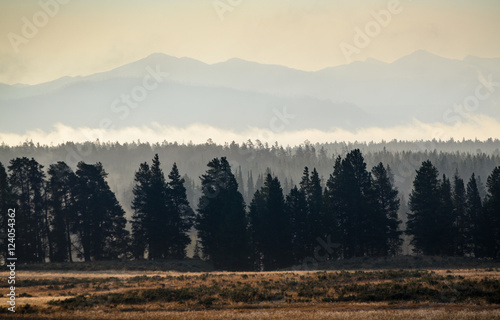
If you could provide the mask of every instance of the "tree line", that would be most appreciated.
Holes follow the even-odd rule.
[[[209,141],[199,144],[171,142],[150,143],[138,142],[127,143],[105,142],[66,143],[52,146],[40,145],[27,142],[17,146],[0,145],[0,162],[7,164],[12,159],[18,157],[36,158],[45,168],[58,161],[65,161],[71,168],[75,168],[78,162],[94,163],[101,162],[109,174],[107,181],[124,207],[129,220],[133,211],[128,204],[133,200],[133,179],[139,163],[150,161],[153,155],[158,153],[160,158],[171,163],[182,164],[179,168],[186,183],[188,199],[194,208],[201,193],[199,176],[205,173],[209,161],[222,155],[226,156],[233,170],[246,204],[250,204],[255,190],[262,186],[267,168],[272,168],[275,176],[279,178],[285,193],[289,193],[293,186],[300,181],[304,166],[316,168],[324,186],[332,170],[332,165],[339,154],[344,157],[350,150],[359,149],[362,153],[365,161],[370,168],[381,162],[392,167],[395,183],[401,196],[408,198],[416,172],[423,161],[430,160],[442,174],[453,177],[456,169],[467,179],[475,172],[476,179],[485,183],[487,177],[495,167],[500,166],[499,140],[475,141],[394,141],[378,143],[344,142],[322,143],[310,143],[306,141],[302,144],[294,146],[286,146],[263,143],[257,140],[231,143],[217,144]]]
[[[411,236],[414,252],[418,254],[466,256],[500,258],[500,167],[496,167],[488,177],[485,191],[473,173],[466,185],[456,172],[452,182],[444,174],[441,178],[435,166],[428,160],[417,170],[409,200],[409,209],[406,228],[397,215],[401,203],[390,166],[379,163],[369,171],[360,149],[355,149],[335,159],[332,172],[324,182],[315,168],[304,167],[299,183],[286,192],[277,176],[269,169],[262,176],[262,181],[255,189],[250,202],[246,204],[238,183],[242,170],[234,172],[226,157],[211,159],[205,173],[201,175],[201,195],[194,211],[188,200],[185,180],[181,176],[175,162],[166,178],[161,168],[159,156],[155,155],[151,163],[142,162],[135,173],[133,190],[131,232],[127,231],[124,211],[106,182],[107,174],[101,163],[91,164],[79,162],[74,172],[64,161],[49,166],[46,174],[37,160],[24,157],[11,160],[7,170],[0,162],[0,205],[3,232],[5,227],[7,208],[15,207],[17,212],[16,231],[17,257],[21,262],[73,261],[74,256],[86,261],[110,259],[183,259],[191,239],[188,232],[196,229],[197,237],[195,255],[211,261],[217,269],[240,270],[273,270],[304,262],[316,255],[319,243],[326,243],[327,259],[344,259],[354,257],[398,255],[400,251],[404,232]]]

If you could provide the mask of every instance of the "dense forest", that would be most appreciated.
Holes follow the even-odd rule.
[[[189,245],[195,258],[210,260],[216,268],[232,270],[272,270],[322,259],[389,256],[403,253],[403,240],[410,241],[414,254],[500,258],[500,166],[499,141],[482,142],[463,141],[368,144],[305,144],[294,148],[252,143],[217,145],[210,141],[202,145],[168,143],[152,145],[138,143],[121,145],[108,143],[67,144],[55,147],[37,146],[29,143],[16,147],[1,146],[0,183],[0,204],[2,223],[5,229],[7,208],[16,207],[17,255],[22,262],[124,259],[154,259],[185,258]],[[165,175],[160,159],[168,162],[169,174]],[[430,147],[450,150],[438,152]]]

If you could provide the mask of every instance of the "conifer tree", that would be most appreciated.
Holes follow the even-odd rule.
[[[186,248],[191,242],[188,232],[192,228],[194,221],[194,213],[187,199],[186,190],[184,186],[185,181],[180,176],[176,163],[174,163],[171,171],[168,176],[169,180],[168,185],[168,195],[171,199],[172,209],[170,211],[172,215],[169,223],[172,234],[172,242],[170,246],[170,257],[181,259],[186,257]]]
[[[151,188],[151,173],[150,168],[147,162],[145,162],[140,164],[139,169],[135,174],[135,184],[133,188],[133,193],[134,197],[132,203],[132,208],[134,211],[132,218],[132,253],[136,259],[143,259],[145,255],[146,250],[150,251],[150,249],[154,246],[150,231],[152,227],[152,207],[150,190]],[[152,259],[153,257],[150,253],[148,258]]]
[[[117,259],[124,256],[129,251],[129,232],[125,229],[126,221],[124,215],[125,213],[105,179],[107,175],[101,163],[90,165],[80,161],[77,166],[76,177],[77,175],[77,185],[75,194],[77,210],[76,227],[78,238],[81,248],[81,254],[86,261],[112,259]]]
[[[51,230],[50,235],[52,239],[53,252],[51,260],[59,262],[68,261],[72,262],[73,249],[72,234],[74,233],[76,218],[75,194],[76,180],[76,176],[72,170],[65,162],[59,162],[50,166],[48,172],[49,176],[48,187],[49,197],[49,201],[48,205],[51,212],[51,222],[50,220]]]
[[[483,236],[480,232],[480,220],[483,210],[482,202],[478,188],[474,172],[467,184],[465,209],[467,220],[471,222],[465,230],[464,238],[466,239],[466,245],[464,249],[464,253],[469,254],[473,253],[476,257],[481,255],[481,239]]]
[[[434,246],[437,251],[437,254],[452,256],[455,252],[454,241],[455,237],[454,226],[454,218],[453,213],[454,209],[451,184],[450,180],[444,175],[440,184],[440,195],[441,197],[437,212],[436,223],[439,228],[439,232],[436,236],[439,242]]]
[[[310,236],[308,232],[307,203],[305,193],[294,186],[286,197],[286,213],[290,219],[291,229],[291,238],[292,252],[294,263],[299,263],[312,254],[308,245]]]
[[[486,184],[487,192],[484,203],[483,216],[479,231],[482,236],[481,242],[482,252],[482,256],[494,258],[500,258],[500,167],[496,167],[488,177]]]
[[[285,208],[285,202],[282,189],[279,180],[268,173],[266,176],[263,187],[256,192],[250,206],[250,223],[252,235],[252,239],[255,244],[255,248],[257,252],[257,267],[266,270],[272,270],[292,264],[292,237],[291,233],[290,219]]]
[[[328,197],[331,203],[329,207],[333,208],[338,222],[339,234],[342,246],[342,257],[347,258],[369,254],[373,234],[372,230],[373,226],[374,214],[371,203],[372,195],[372,186],[371,175],[366,169],[366,164],[362,155],[359,149],[355,149],[346,155],[345,159],[337,158],[334,168],[334,172],[330,177],[327,183]]]
[[[389,167],[386,169],[382,163],[380,163],[372,169],[374,195],[373,202],[374,226],[373,231],[374,239],[380,239],[374,242],[376,245],[374,255],[395,255],[400,251],[402,242],[401,235],[402,233],[399,229],[401,222],[398,218],[398,212],[400,204],[397,190],[393,185],[392,178],[392,174]]]
[[[205,257],[212,261],[216,268],[232,270],[242,270],[251,268],[248,226],[248,221],[245,210],[245,204],[227,159],[223,157],[220,159],[216,158],[208,163],[208,171],[201,177],[202,193],[198,206],[198,214],[196,218],[196,226]]]
[[[453,213],[454,223],[453,227],[454,235],[454,241],[455,255],[462,256],[469,254],[470,238],[469,240],[470,228],[473,222],[472,222],[467,215],[466,206],[466,192],[464,182],[458,175],[458,170],[455,174],[453,186]]]
[[[16,202],[16,225],[23,226],[16,229],[16,254],[19,259],[24,262],[44,262],[47,254],[47,244],[46,221],[44,213],[45,208],[44,193],[44,183],[45,175],[43,171],[43,166],[38,163],[35,159],[29,159],[25,157],[11,160],[8,168],[10,173],[9,180],[13,196]]]
[[[438,247],[441,239],[439,234],[442,230],[438,223],[438,210],[441,203],[441,190],[438,178],[438,171],[429,160],[423,162],[421,167],[417,171],[415,179],[413,183],[413,189],[409,198],[409,207],[411,211],[408,215],[407,233],[413,236],[411,243],[414,247],[414,252],[421,253],[428,255],[433,255],[441,253]]]
[[[141,164],[135,176],[135,185],[133,190],[134,198],[132,204],[134,211],[132,223],[133,241],[133,247],[134,255],[139,259],[144,258],[146,251],[150,260],[170,258],[184,258],[186,254],[186,247],[191,241],[188,233],[194,222],[194,213],[189,204],[186,189],[184,185],[185,181],[180,175],[176,163],[174,163],[167,182],[160,166],[159,155],[155,154],[151,167],[146,163]]]
[[[8,176],[5,168],[0,161],[0,233],[7,234],[8,228],[8,215],[9,209],[15,209],[14,205],[11,191],[8,180]],[[6,240],[1,242],[2,246],[1,247],[0,258],[5,258],[7,251],[7,244]]]

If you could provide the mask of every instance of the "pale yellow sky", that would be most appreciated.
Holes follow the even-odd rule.
[[[224,61],[234,57],[257,62],[283,65],[304,70],[316,70],[370,57],[389,62],[420,49],[449,58],[461,59],[468,55],[484,57],[500,57],[500,43],[497,38],[500,28],[500,0],[444,0],[440,1],[382,0],[363,1],[359,0],[181,0],[160,1],[119,0],[97,1],[68,0],[14,1],[0,0],[0,82],[9,84],[20,83],[33,84],[53,80],[63,76],[86,75],[107,70],[142,58],[156,51],[178,57],[187,56],[209,63]],[[364,30],[371,26],[368,45],[357,46],[354,40],[357,28]],[[381,24],[372,14],[381,10],[390,13]],[[342,44],[356,48],[348,57],[342,51]],[[45,10],[40,4],[46,4]]]

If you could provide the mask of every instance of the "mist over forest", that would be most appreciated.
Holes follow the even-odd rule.
[[[107,181],[130,219],[132,212],[131,206],[134,175],[141,163],[151,161],[155,153],[159,155],[164,171],[168,172],[173,163],[177,163],[181,175],[185,178],[189,201],[192,207],[196,207],[200,193],[200,176],[206,171],[208,162],[217,157],[227,157],[233,172],[238,180],[239,188],[248,206],[253,196],[253,191],[249,194],[248,176],[252,175],[254,191],[261,187],[263,177],[268,170],[280,180],[285,194],[295,185],[299,183],[304,167],[314,168],[318,171],[323,187],[333,170],[335,159],[339,156],[343,156],[354,149],[359,149],[362,153],[369,170],[380,162],[391,168],[395,185],[398,189],[400,197],[405,197],[407,202],[416,171],[425,160],[430,160],[442,174],[452,178],[456,171],[466,181],[473,173],[484,183],[493,169],[500,165],[500,140],[494,139],[483,141],[476,140],[448,141],[392,141],[377,143],[353,142],[311,143],[307,141],[297,146],[283,146],[277,143],[271,145],[258,141],[233,142],[222,145],[213,143],[210,139],[204,144],[183,144],[165,141],[161,143],[103,143],[99,142],[75,143],[70,142],[56,146],[41,145],[28,142],[18,146],[0,145],[0,162],[7,166],[9,161],[17,157],[34,158],[47,169],[49,165],[61,161],[65,162],[74,170],[78,162],[83,161],[88,164],[101,163],[108,174]]]

